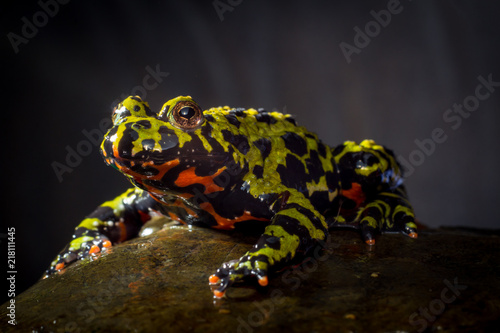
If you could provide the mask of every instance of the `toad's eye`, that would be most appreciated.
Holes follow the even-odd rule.
[[[198,127],[203,123],[204,119],[203,114],[201,108],[197,104],[192,101],[181,101],[176,104],[173,108],[170,115],[169,119],[172,125],[185,130],[194,129]]]
[[[196,115],[196,110],[191,107],[187,106],[186,106],[181,109],[178,111],[179,116],[189,121],[189,119],[190,119]]]

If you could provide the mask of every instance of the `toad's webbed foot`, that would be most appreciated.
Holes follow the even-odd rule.
[[[404,189],[402,187],[390,192],[380,192],[375,199],[360,209],[359,214],[361,234],[365,242],[370,245],[374,245],[375,241],[374,237],[378,232],[387,233],[402,233],[412,238],[418,237],[414,214],[412,209],[408,201],[405,197]]]
[[[44,277],[45,278],[54,273],[62,270],[75,262],[98,254],[105,251],[113,245],[106,236],[101,236],[93,238],[89,236],[76,239],[66,246],[64,250],[60,252],[58,256],[54,260],[46,271]]]
[[[266,256],[262,255],[253,256],[249,253],[248,253],[238,260],[233,260],[223,264],[214,275],[210,276],[209,281],[211,285],[217,285],[217,288],[213,292],[215,297],[220,298],[224,296],[226,290],[234,284],[252,277],[256,277],[260,286],[266,286],[268,283],[268,278],[267,273],[269,265],[269,261]]]

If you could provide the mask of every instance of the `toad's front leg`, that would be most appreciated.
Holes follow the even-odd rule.
[[[63,269],[77,261],[91,256],[100,252],[104,249],[121,242],[136,237],[142,225],[151,218],[151,209],[156,207],[157,203],[148,193],[136,188],[131,188],[111,201],[107,201],[100,206],[77,226],[73,235],[73,239],[58,255],[51,264],[44,277],[47,277],[52,274]]]
[[[275,215],[254,247],[238,260],[231,261],[222,265],[209,279],[210,284],[219,286],[214,291],[214,296],[220,298],[230,286],[249,277],[256,277],[261,286],[266,286],[268,282],[268,272],[274,268],[285,265],[300,253],[305,253],[310,247],[326,238],[327,232],[327,225],[322,215],[317,212],[309,201],[299,192],[288,193],[280,199],[280,209]]]

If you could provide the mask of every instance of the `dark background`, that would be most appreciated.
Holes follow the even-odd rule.
[[[191,95],[204,108],[223,105],[276,109],[296,115],[299,123],[318,133],[325,143],[333,146],[347,140],[370,138],[391,148],[406,160],[411,157],[420,164],[408,173],[407,186],[411,201],[421,222],[430,226],[467,226],[481,228],[499,228],[499,122],[500,86],[454,130],[443,118],[446,110],[474,95],[479,75],[500,82],[499,50],[499,4],[494,1],[449,1],[402,0],[386,26],[374,31],[369,43],[347,61],[339,45],[343,42],[354,45],[355,26],[363,30],[374,18],[371,13],[387,9],[389,1],[237,1],[219,16],[213,1],[135,1],[73,1],[59,5],[56,13],[43,22],[42,6],[34,0],[2,6],[2,121],[1,144],[3,200],[2,234],[11,226],[16,227],[16,293],[21,292],[38,279],[60,249],[69,241],[75,226],[99,204],[114,197],[129,186],[124,177],[104,164],[96,145],[90,144],[83,131],[99,131],[100,122],[110,116],[112,103],[124,95],[139,91],[149,69],[162,71],[159,82],[149,79],[145,98],[153,109],[159,109],[165,101],[179,95]],[[59,180],[52,163],[66,164],[67,147],[87,153]],[[26,20],[32,23],[35,16],[41,26],[15,50],[8,38],[9,32],[21,36]],[[424,154],[414,140],[428,142],[436,128],[441,128],[448,139],[435,145],[433,152]],[[5,238],[2,238],[2,261],[6,262]],[[1,291],[3,301],[7,292]]]

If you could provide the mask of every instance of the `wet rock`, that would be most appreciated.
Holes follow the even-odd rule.
[[[400,235],[385,235],[378,238],[375,247],[364,245],[356,231],[333,231],[324,251],[319,248],[297,267],[287,269],[272,277],[268,287],[258,289],[255,285],[229,289],[226,299],[214,301],[207,279],[223,262],[240,257],[255,241],[256,237],[167,223],[164,228],[149,235],[118,245],[97,260],[85,261],[70,267],[63,273],[41,281],[16,298],[16,327],[7,323],[7,304],[2,305],[0,331],[68,332],[274,332],[283,331],[294,332],[357,331],[384,332],[407,331],[496,331],[500,315],[500,240],[498,232],[457,229],[422,230],[417,241]]]

